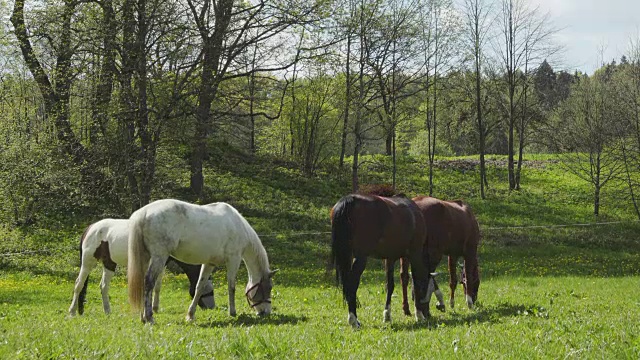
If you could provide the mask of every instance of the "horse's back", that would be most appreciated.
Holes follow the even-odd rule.
[[[476,219],[469,205],[461,200],[458,200],[450,202],[445,202],[452,229],[457,235],[465,240],[465,246],[477,246],[479,235],[479,227]]]
[[[152,253],[164,253],[186,263],[197,264],[209,263],[218,264],[224,261],[230,252],[236,253],[246,246],[246,239],[250,236],[247,222],[231,205],[224,203],[217,203],[205,205],[198,205],[172,199],[163,199],[151,203],[135,212],[131,217],[142,229],[145,245],[156,248]]]
[[[123,265],[127,263],[127,248],[129,225],[128,219],[117,219],[107,218],[92,224],[87,232],[83,245],[83,249],[94,248],[104,249],[103,243],[106,243],[108,247],[108,254],[106,254],[112,261],[119,265]],[[102,258],[102,255],[97,254],[94,256]]]
[[[439,252],[448,255],[461,255],[469,248],[477,245],[477,239],[479,235],[478,224],[468,204],[461,200],[450,201],[446,201],[431,197],[425,196],[421,196],[413,199],[421,210],[426,224],[427,229],[428,247],[432,249],[432,253]]]
[[[419,211],[411,200],[401,197],[387,197],[360,195],[354,195],[358,201],[354,210],[355,214],[351,220],[354,225],[359,227],[358,235],[363,247],[370,255],[381,258],[398,258],[405,255],[411,248],[421,249],[424,241],[424,223]]]

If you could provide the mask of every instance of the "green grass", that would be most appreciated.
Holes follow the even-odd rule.
[[[169,273],[162,285],[161,308],[154,326],[143,325],[126,303],[126,280],[120,268],[111,288],[112,315],[102,313],[98,270],[92,272],[85,315],[71,318],[67,314],[74,280],[78,272],[77,239],[88,221],[69,219],[78,224],[61,229],[20,229],[0,228],[0,293],[0,359],[41,358],[338,358],[515,358],[640,358],[640,298],[636,295],[640,281],[640,226],[615,184],[604,192],[600,221],[621,221],[610,225],[562,227],[558,225],[594,222],[589,187],[562,169],[553,156],[535,156],[524,170],[521,192],[507,192],[505,168],[499,165],[503,158],[491,157],[487,200],[480,200],[476,188],[477,170],[459,165],[472,158],[443,159],[436,171],[435,195],[444,198],[463,198],[471,203],[480,221],[483,237],[479,253],[482,279],[477,309],[470,310],[463,306],[462,288],[457,287],[457,307],[442,314],[432,306],[432,319],[420,324],[402,314],[398,283],[393,303],[391,324],[381,322],[385,296],[381,261],[370,260],[359,291],[361,331],[354,331],[346,325],[347,310],[327,263],[329,248],[329,209],[348,189],[348,176],[341,181],[325,174],[307,179],[285,164],[265,164],[261,161],[230,161],[207,171],[208,194],[212,201],[227,201],[239,209],[261,235],[273,268],[278,268],[273,296],[274,313],[266,318],[255,317],[239,290],[236,299],[238,317],[229,317],[224,270],[214,273],[217,309],[197,312],[194,324],[183,321],[189,302],[186,277]],[[411,196],[426,192],[426,174],[417,159],[400,159],[398,188]],[[364,182],[389,182],[388,159],[372,156],[361,170]],[[441,288],[447,298],[448,294],[445,260],[438,269]],[[157,196],[180,197],[180,190],[169,183]],[[238,277],[238,289],[243,289],[247,279],[244,267]],[[186,180],[173,173],[172,181],[180,185]],[[44,253],[5,254],[46,249]]]
[[[346,326],[346,311],[342,305],[340,294],[323,281],[311,281],[314,277],[323,279],[323,275],[317,272],[305,275],[309,282],[298,286],[285,284],[286,276],[278,281],[274,296],[274,312],[269,318],[257,318],[238,296],[239,314],[233,319],[226,314],[227,297],[224,286],[218,286],[216,296],[218,308],[210,311],[197,311],[195,323],[185,323],[184,318],[189,300],[185,292],[186,278],[167,278],[161,297],[161,308],[154,326],[142,325],[126,306],[126,285],[123,278],[116,279],[112,291],[113,315],[103,315],[96,285],[91,288],[86,315],[71,319],[66,314],[71,283],[50,277],[23,278],[4,275],[0,280],[0,358],[131,358],[135,357],[156,358],[214,357],[221,358],[409,358],[440,357],[451,358],[559,358],[637,358],[640,353],[639,301],[635,294],[640,278],[636,276],[617,278],[563,276],[554,277],[522,276],[491,277],[482,283],[480,305],[473,311],[466,309],[460,302],[462,294],[458,291],[458,307],[444,314],[436,312],[427,323],[417,324],[412,318],[402,315],[398,297],[393,302],[393,323],[381,322],[384,293],[381,274],[367,273],[359,294],[362,307],[358,310],[364,328],[355,332]]]

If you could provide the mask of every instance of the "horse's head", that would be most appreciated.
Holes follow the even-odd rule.
[[[478,293],[480,282],[479,271],[476,263],[469,272],[469,276],[466,276],[467,271],[463,271],[461,275],[461,279],[466,297],[467,304],[471,309],[477,300]]]
[[[276,270],[269,272],[267,276],[265,276],[257,283],[253,285],[248,284],[245,292],[249,305],[256,311],[259,316],[270,314],[272,309],[271,300],[271,293],[273,286],[272,277],[278,271]]]
[[[431,295],[433,291],[431,276],[427,273],[427,277],[423,279],[418,279],[414,276],[412,276],[413,287],[413,297],[415,302],[416,312],[417,310],[416,317],[420,320],[421,318],[430,317],[429,308],[429,304]]]

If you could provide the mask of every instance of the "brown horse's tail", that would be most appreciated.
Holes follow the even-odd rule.
[[[343,296],[346,300],[347,293],[348,275],[351,269],[352,256],[351,239],[351,229],[349,221],[350,213],[355,203],[355,199],[351,194],[340,199],[333,208],[332,213],[332,233],[331,258],[336,270],[336,281],[338,286],[342,283]]]
[[[142,229],[144,216],[146,214],[134,213],[130,219],[128,245],[128,266],[127,270],[129,303],[134,310],[141,311],[143,306],[144,276],[150,260],[150,255],[144,244],[144,238]]]
[[[86,294],[89,280],[89,276],[87,274],[83,287],[79,293],[78,302],[78,312],[81,316],[84,312],[84,307],[86,300]],[[80,239],[79,249],[80,261],[81,267],[82,265],[83,253],[83,249],[82,249],[85,238],[91,227],[91,225],[85,229]]]

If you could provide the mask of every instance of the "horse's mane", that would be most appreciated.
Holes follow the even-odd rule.
[[[233,207],[229,205],[229,208],[233,210],[238,216],[241,222],[243,223],[248,239],[250,239],[250,245],[256,255],[259,267],[268,271],[270,269],[267,252],[264,246],[261,241],[259,236],[253,228],[249,223],[239,211]]]
[[[363,195],[372,195],[386,197],[400,196],[404,196],[404,194],[398,194],[394,188],[389,184],[363,184],[359,189],[357,193]]]

